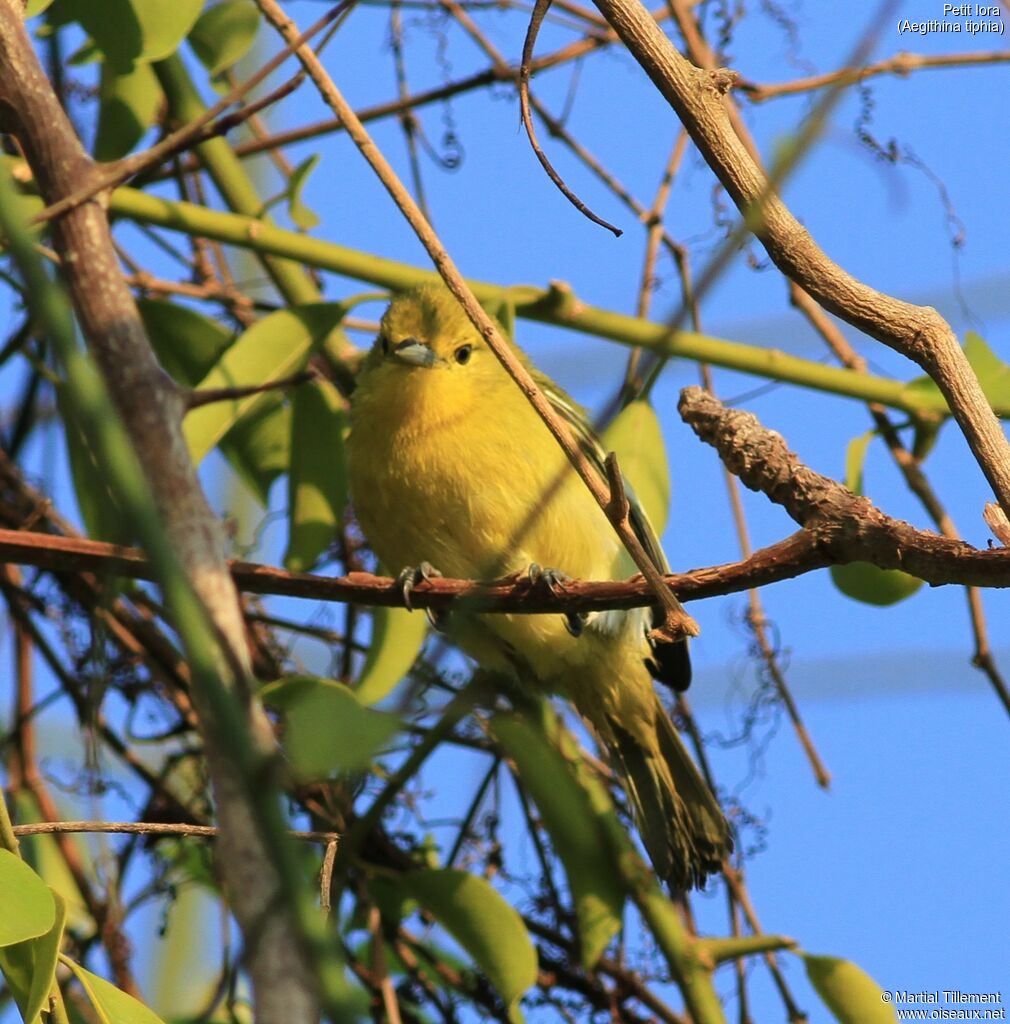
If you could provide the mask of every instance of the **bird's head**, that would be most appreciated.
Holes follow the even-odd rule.
[[[450,415],[465,412],[480,399],[496,393],[499,388],[512,387],[497,359],[452,294],[442,285],[425,285],[396,296],[382,318],[379,333],[359,376],[353,401],[357,404],[378,400],[384,404],[439,418],[439,409]]]

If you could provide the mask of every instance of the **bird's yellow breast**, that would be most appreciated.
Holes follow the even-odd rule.
[[[533,562],[582,579],[613,579],[622,549],[608,521],[524,396],[511,385],[477,413],[467,396],[454,396],[440,369],[422,369],[392,404],[384,387],[355,395],[349,451],[352,494],[359,522],[381,561],[391,573],[427,561],[448,577],[487,579],[528,568]],[[615,679],[628,676],[628,655],[641,673],[640,639],[630,645],[589,632],[576,639],[567,632],[562,615],[489,615],[457,618],[455,637],[484,666],[506,668],[519,662],[541,680],[571,678],[573,668],[619,659],[606,674]],[[620,628],[642,633],[634,615]]]

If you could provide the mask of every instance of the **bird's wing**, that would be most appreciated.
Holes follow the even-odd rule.
[[[587,411],[549,378],[537,372],[535,376],[536,381],[555,412],[565,420],[580,448],[606,480],[605,460],[607,454],[591,423]],[[691,672],[686,640],[656,642],[650,637],[651,658],[647,661],[654,678],[679,691],[686,689],[690,682]],[[653,562],[661,572],[669,572],[669,566],[659,541],[644,509],[627,479],[622,476],[629,505],[629,517],[633,532]],[[653,627],[658,611],[652,608],[647,628]]]

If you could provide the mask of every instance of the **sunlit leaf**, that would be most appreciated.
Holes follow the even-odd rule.
[[[6,849],[0,849],[0,906],[4,909],[0,917],[0,947],[38,937],[49,931],[53,926],[56,910],[53,894],[40,877],[20,858]]]
[[[199,17],[189,35],[189,41],[195,54],[213,76],[232,66],[248,53],[254,43],[260,20],[258,10],[252,0],[226,0],[207,8]]]
[[[423,613],[411,612],[404,608],[390,608],[378,607],[373,610],[372,631],[368,653],[355,691],[361,704],[372,705],[384,699],[410,670],[422,648],[428,631],[428,621]]]
[[[867,562],[854,562],[842,565],[833,565],[830,570],[832,581],[843,594],[860,602],[882,607],[895,604],[913,595],[922,585],[921,580],[900,570],[884,569]],[[854,493],[863,494],[863,469],[868,448],[875,435],[875,431],[870,431],[850,441],[846,453],[846,486]]]
[[[34,1022],[40,1012],[47,1004],[56,969],[66,921],[66,907],[61,897],[55,892],[50,890],[55,907],[54,921],[49,930],[36,938],[6,946],[0,948],[0,968],[25,1022]]]
[[[883,998],[883,990],[861,969],[850,961],[833,957],[802,954],[809,980],[825,1004],[840,1024],[893,1024],[897,1019],[893,1006]]]
[[[331,382],[319,379],[298,387],[292,399],[291,435],[288,502],[290,534],[284,564],[290,571],[303,571],[311,567],[332,541],[341,522],[348,495],[348,478],[344,443],[348,429],[345,402]]]
[[[521,917],[485,879],[464,871],[447,868],[405,872],[399,880],[404,891],[417,900],[468,953],[487,976],[508,1006],[511,1021],[522,1020],[518,1001],[537,981],[537,956]]]
[[[290,177],[287,191],[288,207],[288,214],[291,220],[295,225],[303,230],[309,230],[319,224],[320,220],[319,216],[305,205],[302,196],[309,177],[320,159],[319,154],[313,154],[295,168]]]
[[[976,374],[986,396],[992,405],[1004,408],[1010,408],[1010,365],[1001,360],[977,333],[968,331],[965,336],[964,352]]]
[[[396,716],[364,707],[349,688],[339,682],[308,676],[294,676],[269,684],[262,691],[262,699],[271,706],[286,712],[285,749],[298,775],[305,779],[318,779],[340,770],[358,770],[366,767],[380,750],[397,732],[400,723]]]
[[[40,834],[21,838],[20,851],[24,860],[43,880],[60,900],[66,914],[66,923],[78,936],[89,937],[94,933],[95,925],[76,880],[69,868],[54,835]],[[19,822],[27,823],[45,820],[34,797],[25,790],[16,795],[16,815]],[[93,868],[89,848],[83,836],[70,834],[63,838],[73,847],[86,873]]]
[[[97,132],[94,147],[95,159],[102,161],[110,161],[120,158],[132,150],[146,132],[153,122],[162,93],[155,74],[148,64],[139,62],[129,71],[122,74],[107,61],[102,67],[99,95],[100,103]]]
[[[101,4],[89,0],[56,0],[52,8],[57,24],[75,19],[91,37],[97,47],[117,70],[128,72],[137,61],[146,62],[160,60],[174,53],[199,16],[204,0],[102,0]]]
[[[621,927],[624,893],[605,835],[588,794],[578,781],[575,765],[531,723],[517,716],[497,715],[492,719],[492,729],[515,764],[520,780],[535,802],[553,845],[565,868],[577,916],[582,965],[588,969],[594,966],[610,941]]]
[[[138,305],[149,337],[161,364],[177,381],[188,387],[194,387],[211,369],[235,340],[235,334],[220,322],[174,302],[144,299]],[[227,433],[220,443],[221,452],[261,503],[267,505],[270,486],[279,475],[287,471],[290,459],[290,410],[278,394],[267,394],[259,408],[241,418]]]
[[[59,960],[70,969],[80,983],[101,1024],[163,1024],[161,1018],[139,1001],[97,975],[87,970],[64,955]]]
[[[314,346],[322,341],[340,322],[346,309],[339,303],[317,303],[271,313],[248,329],[227,349],[201,382],[200,389],[226,389],[263,384],[284,379],[304,366]],[[193,461],[199,463],[241,418],[277,399],[276,393],[268,392],[210,403],[193,410],[184,420],[184,431]]]
[[[629,404],[614,420],[602,436],[604,448],[615,453],[623,474],[644,510],[657,535],[661,534],[667,522],[671,495],[670,473],[662,431],[657,416],[649,403],[643,399]]]

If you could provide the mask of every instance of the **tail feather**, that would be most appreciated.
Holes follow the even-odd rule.
[[[657,705],[656,723],[657,747],[653,750],[647,749],[611,719],[608,723],[610,735],[608,745],[612,756],[619,766],[640,834],[656,872],[674,889],[680,891],[703,886],[708,876],[718,871],[724,858],[732,851],[733,843],[728,823],[714,795],[691,758],[664,709]]]

